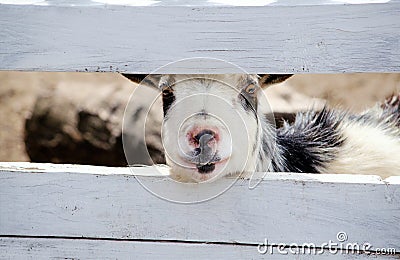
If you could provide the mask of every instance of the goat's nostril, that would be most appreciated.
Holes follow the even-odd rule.
[[[194,156],[198,156],[201,152],[201,148],[195,148],[194,151]]]

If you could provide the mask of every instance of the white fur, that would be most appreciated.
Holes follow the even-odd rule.
[[[400,139],[389,133],[381,127],[374,125],[363,124],[345,120],[341,127],[345,138],[345,142],[336,155],[334,160],[320,169],[321,173],[335,173],[358,174],[375,174],[384,178],[395,175],[400,175]]]

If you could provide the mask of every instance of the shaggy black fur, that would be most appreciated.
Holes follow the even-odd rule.
[[[284,126],[277,130],[275,151],[273,152],[272,165],[274,171],[314,173],[318,173],[320,168],[332,161],[338,153],[342,145],[346,141],[342,133],[340,124],[344,121],[363,124],[367,126],[379,128],[387,134],[400,138],[400,93],[387,99],[380,107],[376,107],[361,114],[353,115],[343,112],[331,110],[325,108],[319,112],[310,111],[303,113],[298,113],[293,124],[284,123]],[[269,138],[265,137],[264,144],[264,148],[267,148],[267,142]]]
[[[318,112],[311,111],[297,114],[295,122],[290,125],[286,123],[283,127],[277,130],[276,143],[276,152],[274,158],[272,158],[272,165],[274,171],[318,173],[318,168],[328,163],[335,158],[334,156],[345,140],[339,128],[339,124],[343,115],[334,112],[324,108],[322,111]]]

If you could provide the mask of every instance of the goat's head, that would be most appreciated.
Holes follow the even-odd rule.
[[[225,75],[151,75],[146,77],[138,75],[124,75],[137,82],[144,78],[142,84],[156,87],[162,91],[164,118],[162,128],[162,139],[165,150],[167,164],[171,167],[171,176],[175,179],[187,182],[191,181],[198,182],[211,180],[219,176],[254,171],[257,163],[258,153],[262,144],[260,140],[262,132],[260,121],[259,106],[260,89],[265,86],[283,81],[292,75],[262,75],[229,74]]]

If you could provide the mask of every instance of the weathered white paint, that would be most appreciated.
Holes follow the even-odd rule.
[[[168,166],[164,165],[147,166],[145,165],[133,167],[108,167],[88,165],[68,164],[35,163],[25,162],[0,162],[0,171],[20,172],[27,173],[80,173],[102,175],[125,175],[148,176],[159,176],[168,175]]]
[[[294,6],[291,1],[281,1],[281,5],[254,7],[239,6],[233,7],[212,6],[211,2],[204,6],[177,6],[163,1],[164,5],[143,7],[110,5],[64,6],[63,1],[56,5],[43,6],[27,5],[0,5],[0,70],[71,71],[115,71],[137,73],[148,73],[166,64],[183,58],[208,57],[226,60],[240,66],[250,73],[286,73],[372,72],[400,72],[400,18],[400,1],[395,0],[384,4],[336,5],[325,5],[318,1],[316,5],[304,5]],[[159,73],[232,73],[232,66],[215,68],[215,64],[207,64],[200,72],[196,64],[182,68],[167,67]]]
[[[0,4],[27,5],[38,5],[65,6],[83,6],[106,5],[138,6],[262,6],[273,5],[288,6],[311,5],[320,5],[343,4],[365,4],[394,2],[399,0],[303,0],[299,1],[283,0],[237,0],[233,1],[223,0],[176,0],[172,1],[168,0],[0,0]]]
[[[185,243],[169,242],[158,243],[154,242],[120,241],[85,240],[63,239],[22,238],[0,238],[0,259],[7,259],[96,259],[174,259],[250,259],[264,259],[273,257],[273,259],[287,259],[291,257],[298,259],[315,259],[316,255],[297,255],[295,256],[279,254],[275,248],[272,255],[268,253],[264,255],[257,253],[257,246],[225,245],[220,245],[200,243],[190,244]],[[389,259],[398,259],[397,255],[389,255],[343,254],[341,253],[331,254],[326,250],[322,255],[318,254],[318,259]]]
[[[45,5],[46,3],[46,1],[40,0],[1,0],[0,3],[0,4],[4,4],[21,5]]]
[[[56,171],[59,165],[34,164],[0,163],[0,236],[42,236],[104,238],[167,241],[176,240],[185,242],[217,242],[230,243],[235,242],[254,245],[262,243],[266,237],[270,243],[315,243],[317,246],[330,240],[336,241],[336,234],[340,231],[345,231],[348,236],[348,242],[362,244],[368,241],[374,248],[391,247],[400,252],[400,193],[399,176],[382,181],[376,176],[285,174],[270,174],[253,190],[248,189],[248,180],[239,180],[227,191],[215,199],[202,203],[187,205],[178,204],[159,199],[143,189],[131,174],[123,168],[115,168],[80,166],[60,166],[67,171]],[[209,184],[195,186],[178,185],[172,186],[163,176],[145,178],[165,189],[174,188],[176,193],[185,194],[197,189],[207,190]],[[233,180],[226,178],[214,185],[223,185]],[[135,168],[133,172],[140,174],[141,168]],[[23,246],[31,242],[19,242]],[[8,249],[10,243],[3,241]]]
[[[0,162],[0,171],[4,171],[24,173],[79,173],[99,175],[121,175],[144,176],[156,177],[159,176],[167,176],[169,167],[166,165],[153,165],[155,166],[138,165],[130,167],[108,167],[88,165],[68,164],[35,163],[25,162]],[[272,172],[267,174],[263,173],[255,173],[254,176],[255,179],[263,178],[265,180],[289,180],[315,182],[348,183],[361,183],[380,184],[384,183],[397,184],[400,180],[400,176],[392,176],[382,181],[381,176],[373,175],[332,174],[315,174],[293,173],[280,173]]]

